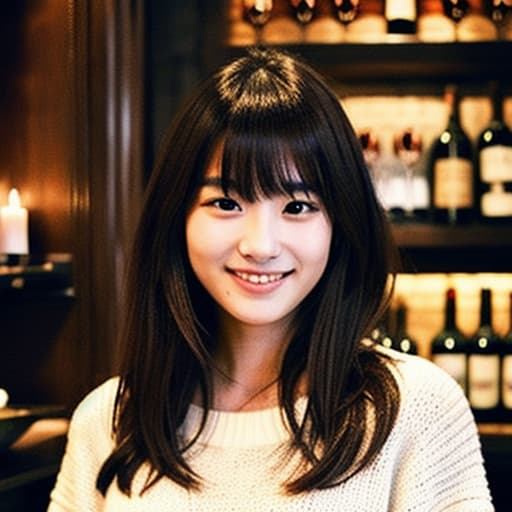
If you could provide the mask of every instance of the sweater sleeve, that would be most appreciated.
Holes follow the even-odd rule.
[[[96,512],[102,509],[103,497],[96,488],[96,478],[103,463],[113,449],[112,426],[113,410],[118,379],[111,379],[94,390],[78,405],[71,418],[66,448],[54,489],[51,493],[48,512]]]
[[[399,420],[406,433],[401,443],[402,457],[398,468],[393,491],[394,503],[392,510],[418,512],[493,512],[493,508],[485,474],[477,428],[467,400],[458,384],[441,370],[428,361],[414,358],[411,364],[404,364],[402,373],[403,403]]]

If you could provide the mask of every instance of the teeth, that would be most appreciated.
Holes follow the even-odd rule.
[[[243,272],[236,272],[236,275],[240,278],[253,284],[267,284],[279,280],[283,277],[283,274],[251,274]]]

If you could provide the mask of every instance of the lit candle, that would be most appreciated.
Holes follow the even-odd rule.
[[[26,208],[21,207],[19,193],[14,187],[9,193],[8,198],[8,205],[0,208],[0,254],[28,254],[28,213]]]

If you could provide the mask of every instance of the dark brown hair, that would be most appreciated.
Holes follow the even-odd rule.
[[[394,249],[386,216],[375,196],[358,141],[336,96],[317,73],[299,60],[276,50],[253,49],[212,76],[186,105],[169,132],[151,178],[135,242],[128,279],[126,321],[123,342],[126,350],[116,403],[115,426],[116,447],[101,469],[96,486],[103,494],[116,477],[122,492],[129,493],[134,475],[145,461],[153,468],[147,487],[166,476],[185,488],[200,488],[201,479],[187,463],[187,449],[177,432],[187,413],[195,389],[202,393],[206,421],[212,398],[212,348],[215,341],[215,312],[211,299],[198,283],[189,265],[185,240],[185,222],[213,151],[222,143],[222,179],[248,201],[285,190],[289,175],[287,164],[291,158],[304,183],[321,197],[333,226],[333,237],[325,273],[301,306],[297,329],[284,357],[280,382],[280,402],[291,428],[291,449],[301,451],[306,469],[295,480],[284,483],[290,494],[332,486],[346,479],[372,461],[385,442],[396,419],[400,397],[397,384],[383,356],[361,342],[376,323],[389,299]],[[297,380],[305,371],[308,377],[308,399],[305,417],[299,421],[293,413]]]

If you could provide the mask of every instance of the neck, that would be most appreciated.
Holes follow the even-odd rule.
[[[283,358],[291,337],[289,325],[270,325],[261,326],[247,325],[227,319],[221,323],[215,358],[219,370],[214,376],[214,408],[222,410],[254,410],[277,405],[278,401],[278,383]]]

